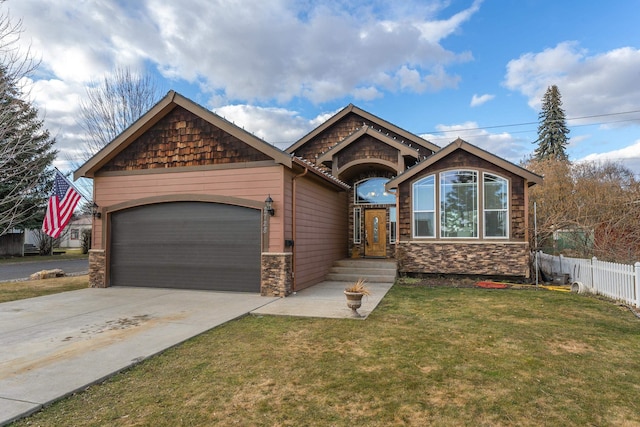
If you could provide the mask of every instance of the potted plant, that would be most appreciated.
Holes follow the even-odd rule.
[[[363,278],[359,278],[358,280],[349,286],[344,290],[347,300],[347,305],[352,311],[354,317],[362,317],[356,310],[361,307],[361,300],[364,295],[370,295],[369,289],[365,285],[366,280]]]

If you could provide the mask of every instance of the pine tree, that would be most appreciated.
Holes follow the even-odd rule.
[[[20,83],[36,66],[28,57],[20,56],[14,45],[20,33],[20,26],[11,24],[8,14],[0,15],[0,236],[14,228],[33,228],[41,225],[47,199],[51,190],[52,178],[51,165],[57,154],[53,147],[55,141],[44,127],[43,120],[38,118],[38,111],[25,99]]]
[[[569,139],[567,135],[570,131],[566,125],[564,110],[561,108],[562,104],[561,95],[556,85],[548,87],[542,101],[542,109],[539,114],[538,138],[534,143],[538,144],[533,157],[537,160],[547,160],[552,159],[566,161],[568,157],[565,150]]]

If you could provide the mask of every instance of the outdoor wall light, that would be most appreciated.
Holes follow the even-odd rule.
[[[92,206],[92,214],[94,218],[100,219],[101,217],[101,213],[99,210],[99,206],[94,202]]]
[[[275,211],[273,207],[273,199],[272,199],[269,194],[267,198],[265,201],[265,211],[269,213],[271,217],[275,215]]]

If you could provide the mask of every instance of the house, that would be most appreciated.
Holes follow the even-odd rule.
[[[92,226],[92,219],[91,215],[83,215],[76,218],[74,217],[69,223],[61,235],[58,246],[61,248],[82,248],[82,234],[84,230],[91,230]]]
[[[92,178],[100,218],[94,221],[90,262],[90,286],[145,286],[259,292],[263,295],[284,296],[322,281],[335,261],[345,257],[396,258],[401,272],[528,276],[527,209],[527,188],[542,181],[541,177],[458,139],[443,149],[351,104],[285,150],[282,151],[171,90],[160,102],[75,172],[74,178]]]

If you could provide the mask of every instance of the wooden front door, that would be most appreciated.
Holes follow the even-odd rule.
[[[365,211],[365,256],[378,257],[386,257],[386,209],[369,209]]]

